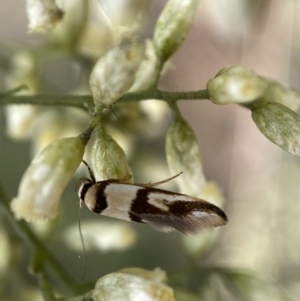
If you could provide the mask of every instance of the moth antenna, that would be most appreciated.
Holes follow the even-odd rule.
[[[161,181],[155,183],[143,184],[143,186],[150,187],[152,187],[157,186],[170,181],[179,176],[184,172],[181,172],[171,177]]]
[[[120,119],[118,117],[112,108],[110,107],[111,110],[117,119]]]
[[[112,108],[112,104],[111,106],[104,106],[105,109],[110,109],[117,119],[120,119],[118,117]]]
[[[87,162],[84,160],[82,160],[82,161],[86,166],[88,170],[90,176],[93,183],[96,183],[95,175],[94,174]]]
[[[81,282],[83,282],[85,278],[86,264],[86,250],[84,241],[82,233],[81,224],[81,217],[82,205],[83,201],[81,199],[79,204],[78,219],[78,227],[81,241],[83,254],[82,267],[82,271]]]

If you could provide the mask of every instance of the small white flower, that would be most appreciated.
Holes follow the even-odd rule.
[[[152,40],[147,40],[146,43],[145,56],[145,60],[141,63],[139,68],[136,73],[134,83],[129,90],[129,92],[139,91],[148,88],[155,72],[155,68],[157,60],[157,58],[153,44]],[[145,103],[147,102],[143,102],[141,103]]]
[[[183,172],[179,177],[175,178],[175,180],[179,187],[180,192],[186,194],[198,197],[205,182],[205,177],[203,173],[202,165],[196,136],[193,130],[183,117],[176,112],[172,123],[167,133],[166,140],[166,150],[167,160],[170,172],[173,175]]]
[[[166,279],[165,272],[157,268],[153,271],[149,271],[138,268],[128,268],[107,275],[99,279],[96,283],[92,296],[94,301],[171,301],[175,301],[172,288],[163,283]]]
[[[96,179],[98,181],[110,179],[115,179],[126,180],[129,182],[133,182],[133,175],[131,170],[127,162],[126,156],[123,150],[115,140],[110,136],[106,134],[102,128],[96,128],[96,138],[94,142],[92,153],[92,164]]]
[[[121,251],[130,248],[134,244],[136,240],[137,234],[134,230],[131,225],[127,223],[117,222],[104,222],[98,221],[96,222],[82,222],[81,224],[82,232],[84,239],[86,250],[90,250],[95,249],[99,250],[103,252],[114,251]],[[82,246],[80,241],[78,238],[78,225],[71,225],[63,234],[64,240],[69,246],[77,251],[82,251]]]
[[[34,123],[39,112],[40,111],[38,107],[24,104],[25,105],[10,105],[5,107],[6,121],[6,131],[7,135],[13,139],[20,140],[29,138],[31,136],[34,125]]]
[[[260,100],[265,101],[281,103],[282,104],[294,111],[297,111],[300,105],[300,96],[298,92],[292,89],[288,89],[276,81],[271,79],[265,78],[264,78],[268,83],[268,87],[266,90],[264,94],[260,99]]]
[[[80,137],[75,137],[71,138],[63,138],[56,141],[49,145],[40,153],[34,158],[22,177],[18,192],[18,196],[13,199],[11,205],[12,210],[17,218],[23,218],[28,221],[32,221],[51,218],[55,217],[58,212],[58,206],[61,195],[63,191],[75,172],[82,160],[85,144]]]
[[[156,50],[159,57],[165,61],[178,49],[186,37],[190,29],[197,11],[199,0],[169,0],[167,3],[158,20],[155,28],[153,42]]]
[[[59,9],[54,0],[27,0],[27,13],[29,21],[28,29],[33,32],[43,31],[46,31],[53,28],[63,17],[63,12]]]
[[[106,106],[110,106],[116,102],[119,97],[126,93],[135,81],[135,74],[144,58],[145,44],[134,39],[123,41],[123,42],[109,51],[101,58],[97,62],[91,74],[89,83],[90,85],[91,92],[95,102]]]
[[[30,52],[26,51],[19,51],[13,58],[12,67],[12,71],[6,79],[7,87],[15,87],[22,84],[26,85],[27,89],[22,91],[18,92],[18,95],[31,95],[37,93],[39,84],[38,83],[36,63],[34,56]],[[41,109],[37,106],[27,105],[23,105],[10,105],[5,107],[6,127],[6,131],[9,136],[14,139],[26,139],[31,136],[33,127],[38,114]]]
[[[207,85],[207,89],[209,94],[209,99],[213,102],[217,104],[245,103],[253,101],[261,97],[265,92],[268,87],[267,81],[263,78],[257,75],[252,71],[241,66],[229,66],[220,70],[214,78],[208,81]]]

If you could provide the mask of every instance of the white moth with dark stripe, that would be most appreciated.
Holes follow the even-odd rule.
[[[87,165],[91,179],[83,178],[80,180],[81,184],[78,193],[80,200],[85,203],[90,210],[94,212],[105,216],[142,223],[146,223],[159,231],[168,232],[176,230],[184,234],[196,234],[208,229],[224,225],[228,222],[226,214],[218,207],[201,199],[156,188],[156,186],[169,181],[178,176],[178,175],[160,182],[147,184],[132,184],[116,179],[112,179],[96,182],[94,175],[86,162],[83,162]]]

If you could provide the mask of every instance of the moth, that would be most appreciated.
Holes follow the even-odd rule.
[[[224,225],[228,222],[226,214],[218,207],[201,199],[182,194],[156,188],[156,186],[169,181],[180,175],[179,174],[170,178],[156,183],[142,184],[132,184],[116,179],[111,179],[97,182],[93,172],[85,161],[83,162],[89,170],[90,178],[81,178],[78,193],[80,201],[85,203],[89,210],[102,215],[129,221],[148,224],[158,231],[167,232],[176,230],[184,234],[197,234],[205,230]]]

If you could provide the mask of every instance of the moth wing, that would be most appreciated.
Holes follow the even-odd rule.
[[[191,235],[198,234],[206,230],[210,230],[215,227],[225,225],[227,221],[220,216],[214,213],[198,212],[194,212],[190,214],[185,216],[164,215],[158,214],[147,214],[143,213],[135,214],[145,222],[155,229],[162,232],[170,232],[176,230],[184,234]]]

